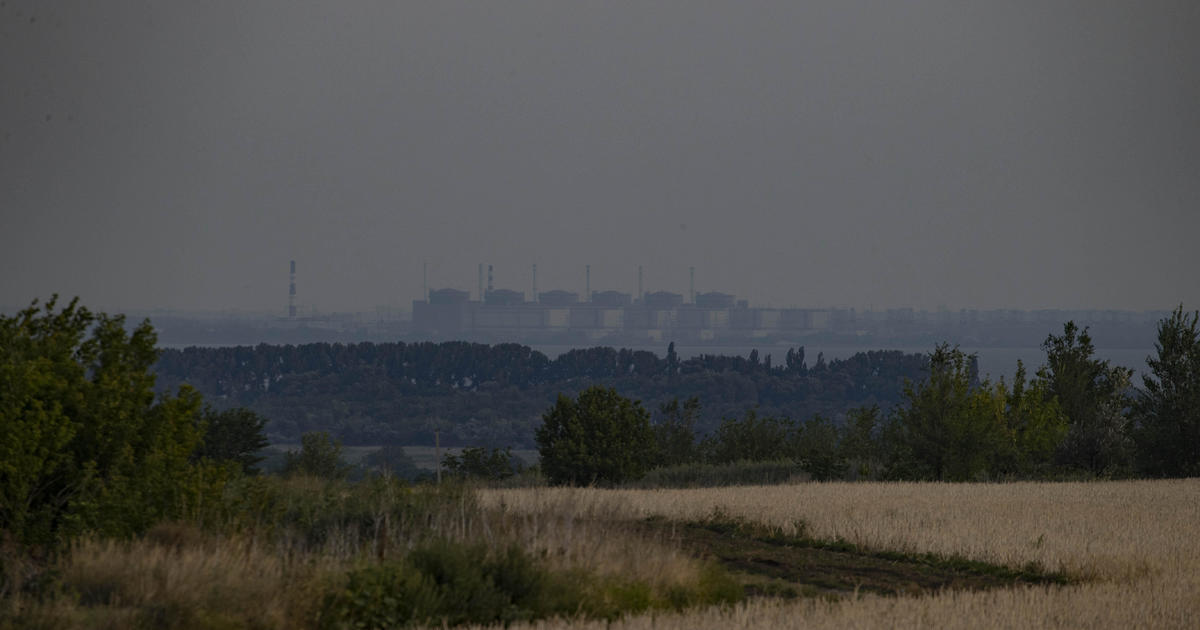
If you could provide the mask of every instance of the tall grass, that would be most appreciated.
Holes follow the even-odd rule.
[[[792,460],[774,460],[770,461],[742,461],[723,464],[684,464],[653,469],[640,479],[626,484],[627,488],[649,489],[666,488],[692,488],[782,484],[808,481],[811,476]]]
[[[242,479],[220,499],[192,507],[188,521],[161,524],[134,540],[83,539],[57,559],[37,561],[27,557],[4,564],[12,585],[0,602],[0,628],[33,627],[311,628],[388,627],[424,622],[437,624],[488,620],[508,621],[557,615],[614,617],[624,612],[731,601],[740,598],[740,587],[711,566],[684,554],[669,543],[632,537],[628,523],[593,520],[575,510],[529,514],[479,506],[474,488],[462,485],[410,487],[387,478],[351,483],[303,478]],[[424,603],[399,606],[398,600]]]

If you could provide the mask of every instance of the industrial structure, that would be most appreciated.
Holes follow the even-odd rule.
[[[296,283],[295,279],[296,271],[296,265],[295,260],[291,260],[290,263],[288,307],[288,317],[295,320],[297,312],[295,301],[296,295]]]
[[[524,292],[493,287],[493,266],[488,265],[487,288],[483,288],[481,263],[479,299],[472,300],[470,292],[451,288],[429,290],[426,299],[413,301],[413,328],[416,333],[446,337],[532,337],[599,340],[608,339],[657,341],[671,340],[726,341],[782,336],[797,337],[830,329],[834,313],[829,309],[751,308],[746,300],[737,301],[734,295],[717,292],[695,293],[695,268],[689,269],[689,297],[666,291],[647,292],[636,295],[611,290],[591,291],[591,265],[585,266],[585,295],[561,289],[538,292],[534,265],[533,292],[527,300]],[[642,269],[638,267],[638,284],[642,287]]]

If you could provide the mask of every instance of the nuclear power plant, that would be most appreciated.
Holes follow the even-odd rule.
[[[413,301],[413,332],[439,337],[546,337],[561,336],[594,340],[614,339],[656,341],[672,340],[729,341],[777,336],[800,336],[830,329],[834,313],[830,309],[756,308],[730,294],[715,292],[695,293],[695,267],[689,268],[689,290],[687,299],[681,294],[665,291],[643,292],[641,266],[638,270],[639,293],[635,295],[613,290],[591,291],[591,265],[585,266],[585,291],[583,295],[568,290],[556,289],[541,292],[537,291],[537,266],[533,265],[533,282],[529,300],[523,291],[494,287],[494,267],[487,264],[487,282],[484,286],[484,264],[479,264],[479,289],[473,300],[469,291],[452,288],[426,289],[425,299]]]

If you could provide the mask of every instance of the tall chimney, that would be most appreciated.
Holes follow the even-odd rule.
[[[289,290],[288,305],[288,317],[294,319],[296,316],[296,308],[295,304],[296,290],[295,276],[296,272],[296,264],[294,260],[290,260]]]
[[[493,281],[493,265],[489,264],[487,274],[487,290],[486,294],[490,294],[493,290],[494,286]]]
[[[590,278],[590,264],[585,265],[585,301],[591,303]]]
[[[695,267],[693,266],[689,268],[690,274],[690,286],[689,290],[690,296],[690,301],[694,306],[695,302]]]
[[[478,300],[483,303],[484,300],[484,276],[483,263],[478,263]]]
[[[531,301],[536,302],[538,301],[537,278],[537,265],[535,262],[532,266],[532,296]]]
[[[643,269],[642,265],[638,265],[638,292],[636,298],[640,304],[643,300],[644,296],[643,279]]]

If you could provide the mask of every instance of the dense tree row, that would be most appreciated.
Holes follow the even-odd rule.
[[[604,385],[653,407],[676,398],[696,397],[702,402],[696,429],[709,432],[725,417],[740,415],[747,407],[757,407],[764,413],[802,417],[817,413],[838,417],[851,407],[876,404],[887,408],[899,401],[904,382],[922,377],[927,357],[895,351],[864,352],[845,360],[826,362],[821,356],[811,368],[804,360],[804,348],[789,349],[781,366],[773,363],[770,354],[760,360],[757,350],[747,357],[705,355],[682,361],[671,347],[664,358],[651,352],[600,347],[570,351],[553,360],[527,347],[514,344],[487,345],[462,342],[439,343],[321,344],[166,350],[156,366],[161,392],[188,383],[219,407],[247,407],[272,420],[267,430],[279,441],[295,441],[305,432],[328,431],[349,444],[430,444],[436,427],[448,445],[530,446],[542,412],[561,394],[574,395],[593,385]]]
[[[575,402],[563,396],[546,415],[537,436],[545,473],[551,481],[567,483],[619,483],[635,479],[652,467],[727,466],[740,462],[791,462],[817,479],[909,479],[950,481],[1079,477],[1192,476],[1200,473],[1200,313],[1184,314],[1182,308],[1160,323],[1156,357],[1152,357],[1141,390],[1130,387],[1131,370],[1095,358],[1089,332],[1068,321],[1061,335],[1050,335],[1043,344],[1047,363],[1030,380],[1020,362],[1012,383],[978,381],[971,355],[942,344],[929,355],[927,377],[904,384],[902,402],[884,413],[877,405],[852,408],[839,423],[817,414],[803,421],[750,409],[740,417],[729,417],[705,436],[696,431],[700,400],[664,403],[653,423],[642,407],[610,390],[589,389]]]

